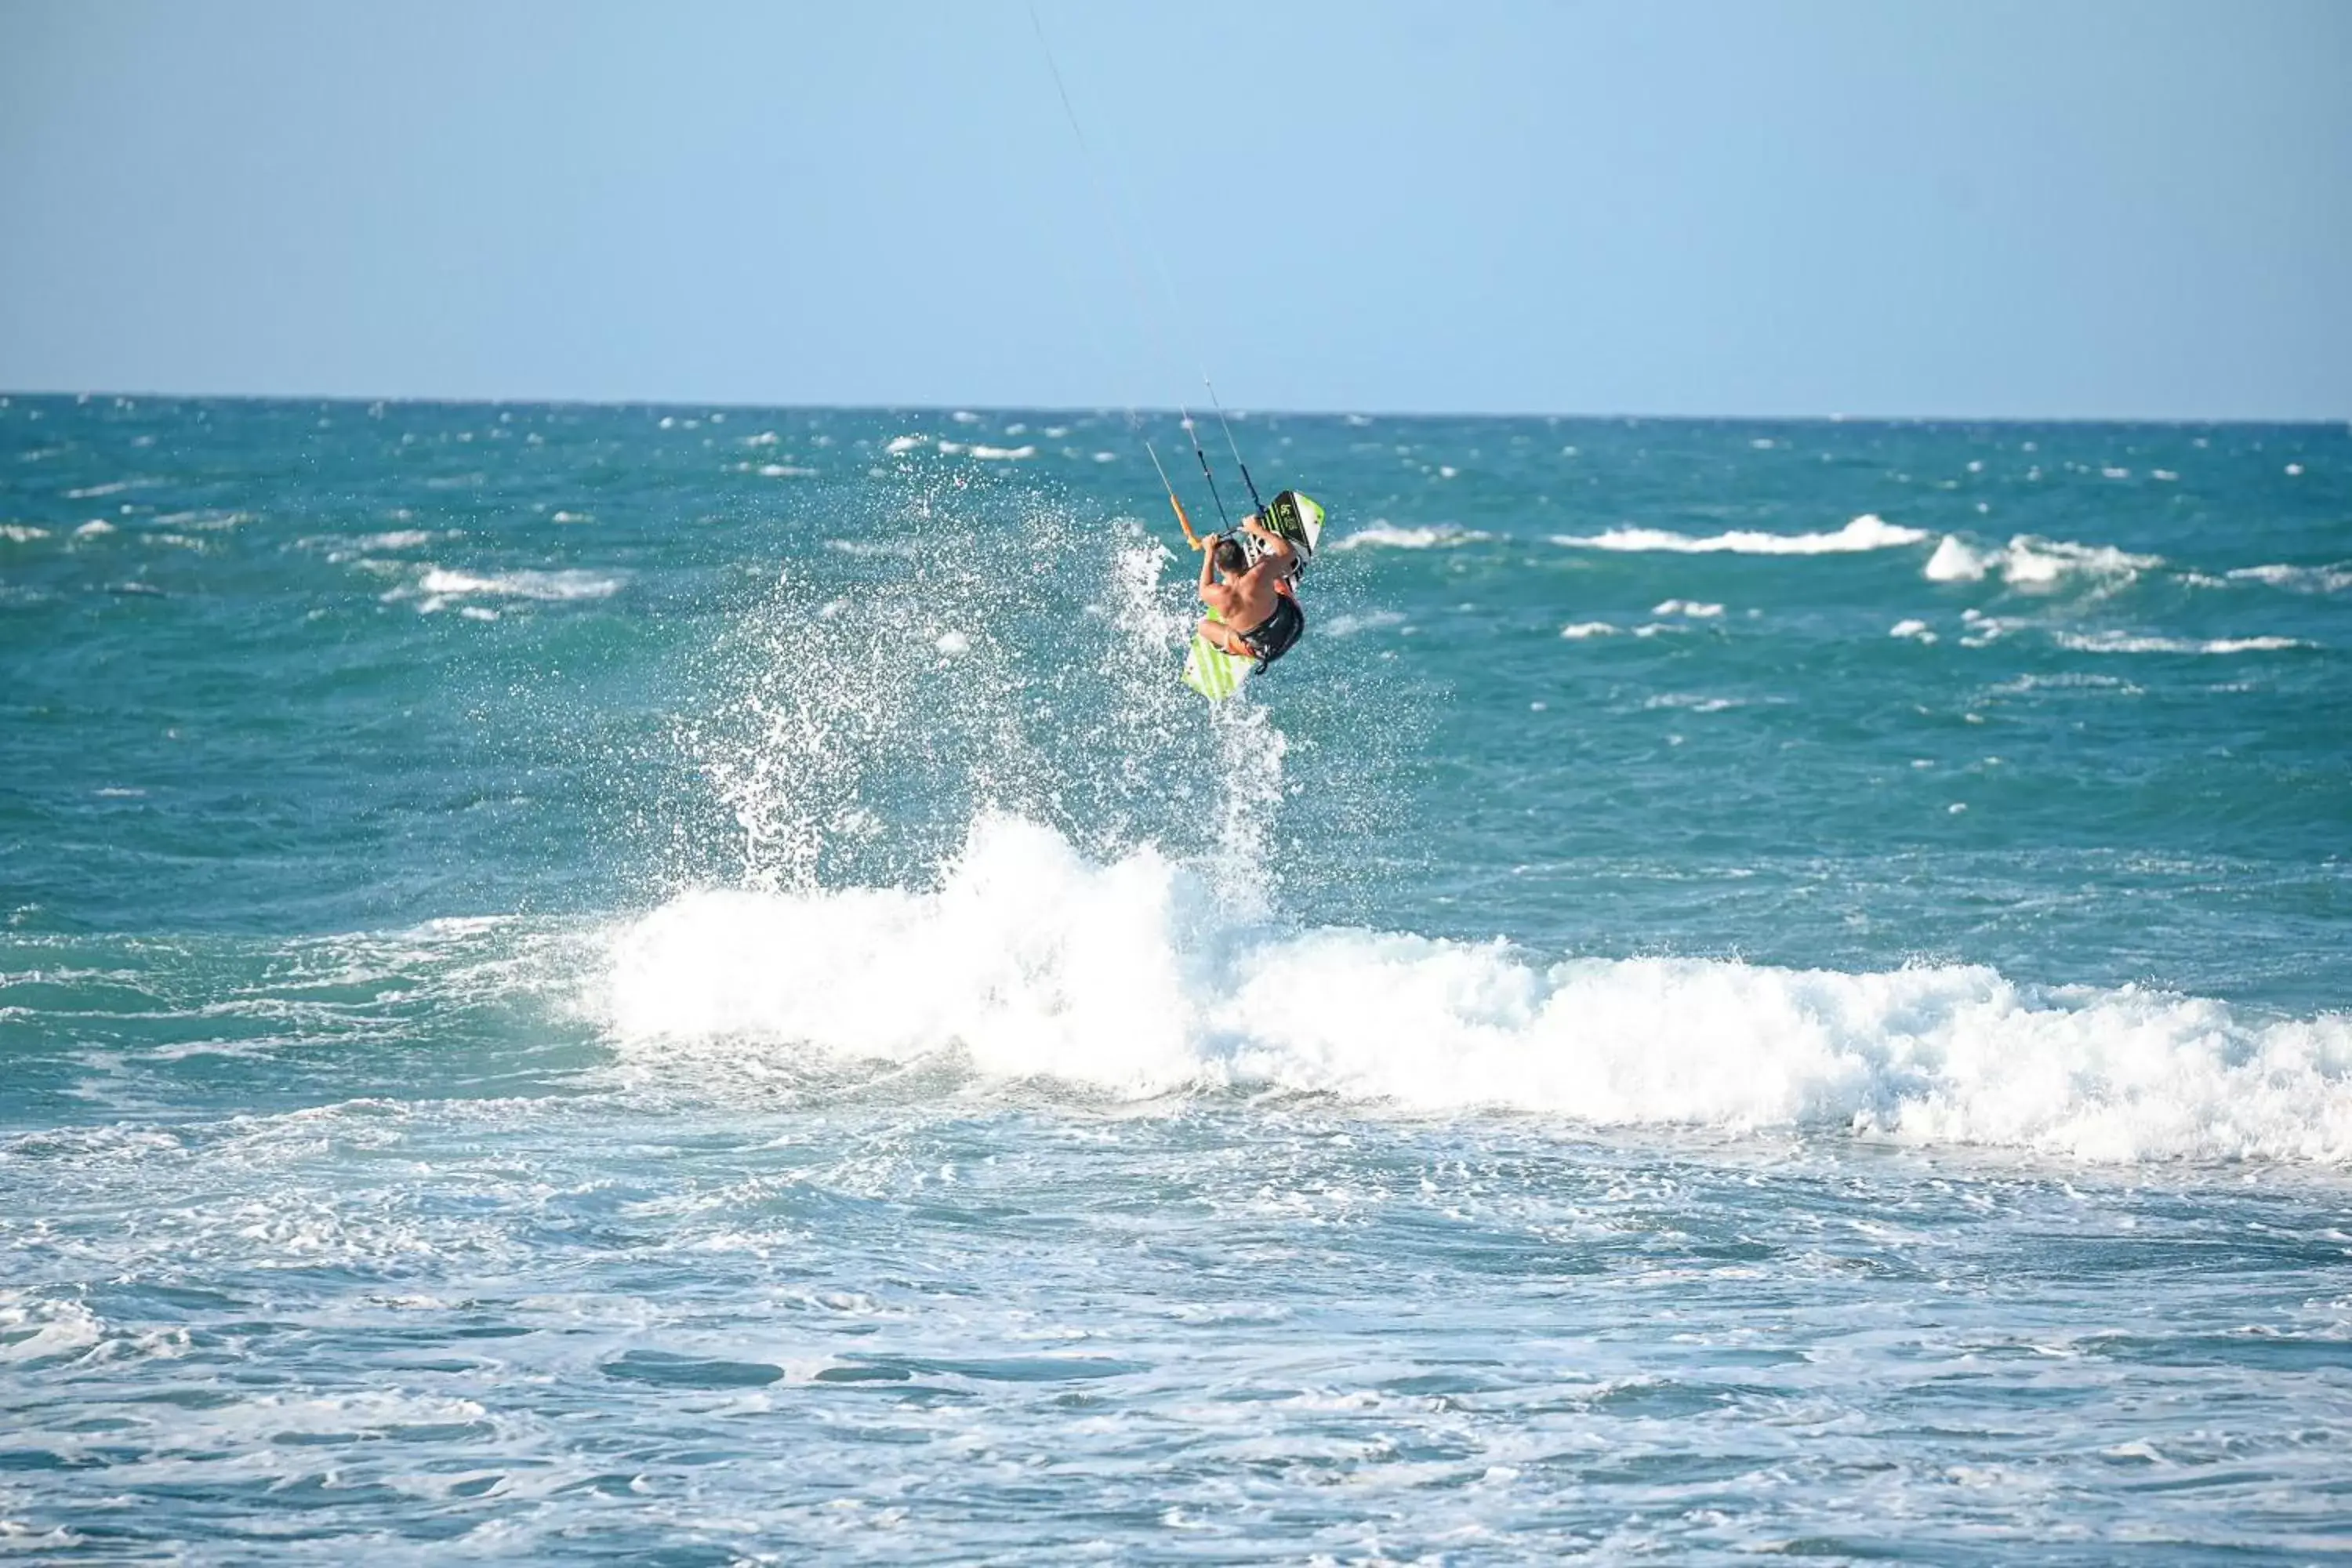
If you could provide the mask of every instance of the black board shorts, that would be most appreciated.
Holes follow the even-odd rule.
[[[1286,652],[1296,643],[1305,628],[1305,617],[1296,600],[1287,594],[1278,594],[1274,612],[1255,628],[1239,635],[1257,656],[1258,668],[1262,669]]]

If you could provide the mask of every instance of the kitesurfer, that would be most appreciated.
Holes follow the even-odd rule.
[[[1251,516],[1239,526],[1260,543],[1255,562],[1240,540],[1230,534],[1214,539],[1204,552],[1199,587],[1200,598],[1214,614],[1202,619],[1199,630],[1213,646],[1238,657],[1255,658],[1258,673],[1291,648],[1305,629],[1305,619],[1291,584],[1300,561],[1293,543],[1265,527],[1259,516]]]

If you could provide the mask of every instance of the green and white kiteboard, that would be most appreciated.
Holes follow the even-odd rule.
[[[1265,509],[1263,523],[1270,531],[1299,549],[1303,559],[1312,559],[1327,514],[1320,504],[1293,489],[1279,492]]]
[[[1196,631],[1184,665],[1183,680],[1190,688],[1213,701],[1221,701],[1234,695],[1254,669],[1255,658],[1235,655],[1217,647],[1203,634]],[[1221,619],[1213,609],[1209,618]]]
[[[1221,701],[1235,694],[1255,668],[1255,658],[1226,652],[1197,631],[1187,654],[1183,673],[1184,684],[1213,701]],[[1283,490],[1266,506],[1262,520],[1265,527],[1298,550],[1300,571],[1314,553],[1326,517],[1325,510],[1311,499],[1292,490]],[[1257,541],[1246,533],[1241,537],[1255,560]],[[1212,610],[1210,618],[1221,618]]]

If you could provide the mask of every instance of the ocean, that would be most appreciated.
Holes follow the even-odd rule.
[[[2352,429],[2298,426],[1241,416],[1231,427],[1260,488],[1297,487],[1330,510],[1297,650],[1218,708],[1178,684],[1193,572],[1131,420],[1118,414],[12,397],[0,422],[0,1554],[55,1563],[1518,1563],[1553,1561],[2319,1562],[2352,1552]],[[1172,414],[1140,419],[1202,521],[1217,515]],[[1227,511],[1247,504],[1222,429],[1202,422]]]

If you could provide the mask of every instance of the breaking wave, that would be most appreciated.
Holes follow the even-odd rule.
[[[2130,553],[2109,546],[2094,546],[2020,534],[2000,547],[1974,544],[1957,534],[1946,534],[1921,574],[1930,582],[1973,583],[1996,575],[2011,587],[2031,591],[2048,591],[2077,577],[2121,583],[2141,572],[2163,567],[2167,563],[2159,557]]]
[[[1930,537],[1927,531],[1891,524],[1874,514],[1864,514],[1835,531],[1787,535],[1751,531],[1734,531],[1701,537],[1649,528],[1619,528],[1591,536],[1554,535],[1551,542],[1561,546],[1625,552],[1660,552],[1695,553],[1727,552],[1748,554],[1792,555],[1857,552],[1916,544]]]
[[[1277,930],[1230,915],[1202,874],[1150,848],[1092,863],[1053,830],[1015,817],[983,817],[935,889],[694,891],[614,931],[596,1006],[629,1063],[711,1083],[832,1072],[861,1063],[937,1064],[995,1081],[1041,1080],[1131,1099],[1238,1089],[1326,1095],[1413,1113],[1499,1109],[1612,1125],[1833,1129],[1915,1145],[1989,1145],[2088,1161],[2249,1158],[2352,1163],[2352,1017],[2261,1018],[2216,1001],[2143,990],[2024,986],[1979,965],[1853,973],[1694,959],[1559,960],[1501,942],[1478,944],[1357,929]]]

